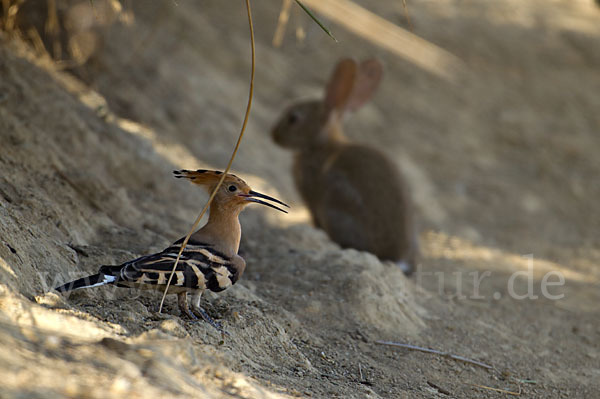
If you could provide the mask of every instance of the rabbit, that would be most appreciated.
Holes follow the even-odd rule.
[[[371,252],[381,260],[393,261],[408,275],[414,270],[418,251],[412,208],[407,187],[397,167],[385,154],[369,146],[352,142],[343,135],[342,122],[347,114],[360,108],[375,92],[383,74],[382,64],[376,59],[369,59],[359,64],[351,59],[343,59],[337,65],[326,87],[324,99],[298,103],[288,108],[283,114],[272,129],[272,139],[280,146],[294,151],[293,176],[297,188],[310,211],[315,226],[324,230],[332,240],[342,247]]]

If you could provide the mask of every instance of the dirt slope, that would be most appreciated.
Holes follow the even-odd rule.
[[[12,36],[0,32],[0,361],[2,398],[125,397],[277,398],[282,397],[499,397],[503,394],[471,384],[522,392],[523,397],[595,397],[600,390],[600,268],[600,179],[600,96],[600,10],[590,1],[480,1],[408,2],[415,33],[461,58],[466,72],[456,84],[438,78],[332,24],[340,44],[333,43],[299,13],[293,14],[282,49],[271,47],[279,3],[255,2],[258,68],[255,101],[248,132],[234,169],[255,188],[293,203],[293,213],[279,216],[266,209],[250,209],[243,214],[242,254],[249,265],[243,281],[220,295],[207,294],[204,306],[232,335],[224,339],[209,326],[180,319],[174,298],[168,298],[165,314],[157,314],[158,294],[101,289],[75,293],[67,299],[47,291],[70,278],[159,249],[186,233],[207,195],[170,176],[173,168],[223,167],[236,138],[246,100],[249,69],[248,37],[243,5],[178,0],[140,4],[104,20],[101,1],[96,12],[106,24],[89,28],[95,44],[86,65],[65,71]],[[369,254],[340,249],[310,224],[289,175],[290,155],[271,143],[268,133],[282,107],[296,99],[319,95],[332,64],[345,55],[381,57],[386,65],[386,78],[374,101],[349,121],[348,134],[358,141],[370,141],[396,160],[410,182],[417,207],[423,257],[419,273],[409,279]],[[376,340],[392,340],[440,349],[494,365],[493,371],[437,356],[376,345]],[[402,26],[406,26],[400,2],[359,1],[361,5]],[[550,271],[559,272],[566,282],[542,292],[542,282]],[[298,25],[306,29],[306,41],[297,44],[292,33]],[[534,254],[531,279],[524,278],[529,266],[527,254]],[[32,11],[22,24],[40,24]],[[77,2],[60,3],[65,16]],[[519,299],[532,284],[531,298]]]

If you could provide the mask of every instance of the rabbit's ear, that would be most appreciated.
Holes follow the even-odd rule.
[[[335,110],[341,115],[347,104],[353,91],[354,84],[358,73],[357,71],[358,67],[356,62],[352,59],[348,58],[339,61],[327,85],[324,102],[328,113],[330,113]]]
[[[377,58],[372,58],[364,61],[359,65],[355,83],[354,83],[352,92],[345,107],[351,111],[355,111],[371,98],[380,83],[383,73],[383,65]]]

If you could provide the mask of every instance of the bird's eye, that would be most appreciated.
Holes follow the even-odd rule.
[[[231,184],[228,188],[229,191],[231,192],[235,192],[237,190],[236,186],[232,185]]]

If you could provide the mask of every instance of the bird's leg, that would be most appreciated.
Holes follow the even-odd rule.
[[[177,294],[178,296],[178,305],[182,315],[186,315],[189,318],[193,320],[198,320],[198,319],[190,309],[188,305],[187,297],[187,293],[186,292],[182,292]]]
[[[223,329],[220,323],[212,319],[200,305],[201,294],[192,295],[192,311],[195,315],[200,317],[206,322],[215,328],[223,334],[228,335],[230,334]]]

